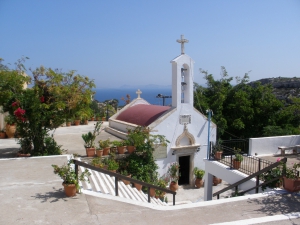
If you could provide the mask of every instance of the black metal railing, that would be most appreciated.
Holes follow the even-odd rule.
[[[97,167],[93,166],[88,164],[74,159],[73,161],[75,165],[75,171],[77,178],[78,176],[78,166],[82,166],[82,167],[97,171],[115,177],[115,195],[118,196],[118,182],[120,179],[130,181],[130,182],[140,184],[148,188],[147,192],[148,196],[148,200],[149,204],[151,202],[150,195],[150,188],[155,188],[153,189],[159,190],[164,192],[169,193],[173,195],[173,205],[175,205],[175,198],[176,192],[172,191],[168,189],[164,188],[151,184],[128,177],[114,172]]]
[[[268,166],[270,166],[273,162],[266,160],[253,156],[248,156],[247,153],[242,152],[238,152],[243,156],[243,160],[239,169],[238,170],[246,174],[250,175],[261,170]],[[228,166],[232,169],[234,169],[233,162],[235,158],[235,156],[236,150],[228,147],[226,146],[221,145],[222,151],[223,151],[221,159],[216,159],[214,154],[211,148],[210,159],[211,160],[218,160],[219,162],[224,164]]]
[[[284,171],[282,175],[283,176],[279,176],[263,183],[259,184],[259,179],[260,175],[278,166],[283,163],[285,163],[287,162],[287,158],[284,158],[279,161],[272,164],[262,169],[235,183],[230,185],[227,187],[214,193],[213,196],[217,196],[218,200],[220,194],[228,190],[235,188],[236,195],[237,194],[243,194],[250,191],[254,189],[256,189],[256,193],[258,193],[258,190],[260,186],[263,186],[269,183],[279,179],[283,177],[285,173]],[[248,181],[256,176],[256,185],[253,187],[247,190],[241,191],[243,192],[238,192],[238,185],[239,185]]]
[[[249,139],[232,139],[230,140],[223,140],[221,141],[222,145],[233,149],[233,148],[237,149],[241,149],[242,152],[249,154]]]

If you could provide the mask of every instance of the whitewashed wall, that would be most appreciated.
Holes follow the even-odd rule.
[[[172,155],[173,150],[171,148],[176,146],[176,141],[179,136],[183,133],[184,129],[184,125],[179,124],[179,116],[186,114],[191,115],[191,124],[188,124],[187,127],[188,131],[194,136],[196,145],[200,145],[200,150],[201,151],[197,152],[197,147],[188,151],[188,155],[189,154],[194,151],[194,163],[193,167],[197,167],[202,169],[206,168],[202,159],[206,158],[207,152],[208,128],[208,123],[207,118],[192,107],[191,108],[188,104],[184,107],[174,109],[173,113],[168,114],[162,118],[162,122],[156,121],[156,123],[150,125],[152,130],[154,130],[153,134],[161,134],[165,135],[170,142],[167,147],[167,158],[163,159],[159,159],[156,161],[159,167],[158,171],[161,176],[166,173],[170,163],[176,162],[177,158],[176,154]],[[211,123],[210,137],[210,141],[216,142],[216,124]],[[159,131],[159,133],[154,131]],[[187,151],[186,149],[182,151]]]
[[[263,155],[269,155],[280,154],[280,151],[278,150],[278,146],[291,146],[300,145],[300,135],[293,135],[289,136],[277,136],[271,137],[255,138],[251,138],[249,141],[249,154],[254,156],[256,152],[258,156]]]
[[[5,129],[5,123],[4,119],[7,114],[8,116],[8,113],[1,113],[2,109],[2,106],[0,106],[0,130]]]
[[[204,200],[207,201],[212,200],[212,177],[213,175],[219,178],[220,178],[230,184],[233,184],[249,176],[236,170],[230,170],[229,167],[223,164],[216,161],[212,161],[204,159],[205,167],[205,187]],[[252,179],[240,185],[239,184],[238,190],[247,190],[255,186],[256,184],[256,179]],[[249,192],[247,193],[249,194],[253,194],[255,193],[255,189]],[[261,192],[261,188],[259,188],[259,192]]]

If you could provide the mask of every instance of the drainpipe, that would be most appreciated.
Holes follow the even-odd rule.
[[[210,124],[211,120],[212,110],[208,109],[206,112],[208,113],[208,134],[207,149],[207,159],[209,159],[210,145]]]

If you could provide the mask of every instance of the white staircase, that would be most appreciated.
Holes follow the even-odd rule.
[[[89,177],[89,183],[88,181],[80,182],[79,184],[82,189],[99,193],[111,195],[115,196],[115,177],[102,173],[92,170],[88,169],[88,170],[91,174]],[[144,191],[139,191],[135,188],[130,185],[132,184],[126,185],[121,181],[118,181],[118,196],[121,198],[125,198],[129,199],[150,204],[150,203],[148,203],[148,195],[143,192]],[[152,204],[156,205],[167,206],[168,204],[164,202],[163,202],[159,199],[153,198],[155,197],[150,197],[151,205]],[[84,171],[86,169],[83,167],[79,166],[79,173]]]

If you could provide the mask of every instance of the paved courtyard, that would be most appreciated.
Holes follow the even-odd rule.
[[[67,161],[67,156],[20,158],[14,158],[19,146],[14,139],[0,139],[0,185],[0,194],[1,198],[0,213],[0,224],[121,224],[208,224],[243,224],[300,224],[300,194],[294,194],[277,192],[272,194],[265,194],[254,196],[248,196],[203,202],[203,188],[195,189],[188,187],[180,187],[176,196],[176,201],[181,202],[185,201],[194,202],[191,204],[179,204],[175,207],[171,206],[167,207],[167,211],[148,208],[104,198],[97,198],[89,195],[81,194],[71,198],[66,198],[61,185],[62,181],[57,175],[53,174],[51,164],[62,164]],[[91,121],[89,126],[70,127],[63,127],[56,130],[54,136],[58,143],[71,154],[86,155],[81,134],[93,129],[93,125]],[[103,131],[98,139],[102,138],[113,137]],[[224,181],[221,185],[214,187],[219,189],[227,185]],[[299,158],[288,156],[290,160],[299,160]],[[269,160],[276,160],[276,156]]]

